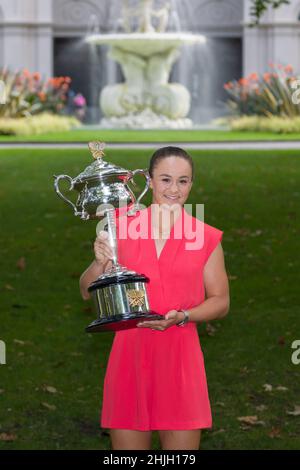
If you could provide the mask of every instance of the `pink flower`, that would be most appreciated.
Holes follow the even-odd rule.
[[[74,97],[73,102],[76,106],[82,107],[86,105],[86,100],[82,94],[78,94]]]
[[[293,72],[293,68],[292,65],[288,64],[290,65],[285,66],[284,69],[286,73],[291,73]]]
[[[270,73],[264,73],[263,76],[264,81],[268,83],[270,83],[271,75]]]

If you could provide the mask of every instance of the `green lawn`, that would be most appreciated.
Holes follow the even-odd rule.
[[[97,139],[107,142],[193,142],[236,141],[250,141],[261,140],[265,141],[288,140],[300,140],[300,134],[283,134],[248,132],[241,132],[221,130],[108,130],[101,129],[97,130],[73,130],[68,132],[54,133],[30,136],[0,136],[0,142],[18,141],[22,141],[26,142],[31,141],[43,142],[47,141],[56,142],[84,142]]]
[[[7,365],[0,365],[0,439],[6,434],[13,435],[13,442],[0,441],[0,449],[109,449],[109,436],[99,426],[103,379],[114,333],[87,335],[83,329],[96,317],[89,304],[81,299],[78,287],[79,276],[92,260],[96,221],[85,222],[73,216],[71,208],[58,198],[53,189],[53,174],[77,175],[91,160],[87,150],[28,150],[0,150],[1,200],[0,258],[1,262],[0,287],[1,309],[0,339],[6,342]],[[213,336],[209,335],[204,323],[198,328],[205,361],[213,415],[214,428],[203,432],[201,449],[300,449],[300,418],[287,413],[300,405],[299,392],[300,367],[291,363],[291,342],[300,338],[299,321],[299,271],[300,229],[299,215],[300,191],[300,161],[297,151],[274,152],[191,151],[195,158],[196,178],[189,202],[205,204],[205,222],[224,230],[223,245],[231,289],[231,309],[227,318],[212,323],[216,330]],[[114,163],[130,168],[146,168],[149,157],[148,151],[117,151],[109,151],[109,157]],[[236,418],[246,416],[257,416],[259,424],[246,427]],[[153,448],[160,448],[156,431],[153,436]],[[265,391],[264,384],[272,384],[272,391]],[[149,193],[144,203],[150,204]]]

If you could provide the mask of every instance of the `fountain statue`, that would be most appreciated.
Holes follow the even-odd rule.
[[[152,6],[154,0],[146,0],[142,1],[140,5],[136,8],[130,8],[128,0],[123,2],[123,10],[124,28],[126,32],[132,32],[132,28],[130,26],[130,20],[133,18],[137,18],[139,22],[138,32],[146,33],[159,32],[164,32],[167,26],[170,6],[169,1],[165,6],[158,10],[154,10]],[[152,22],[152,17],[156,17],[160,19],[159,25],[155,28],[153,27]]]
[[[180,45],[185,44],[191,44],[205,41],[204,36],[180,32],[166,32],[170,9],[170,2],[165,2],[163,6],[157,10],[153,8],[153,0],[141,0],[136,8],[131,7],[128,0],[123,0],[122,18],[118,22],[124,32],[105,34],[89,34],[86,39],[91,44],[110,44],[109,57],[119,63],[125,78],[125,82],[106,86],[101,90],[100,101],[100,106],[105,117],[101,121],[102,127],[170,128],[184,128],[192,126],[192,121],[186,117],[190,108],[190,95],[188,90],[182,85],[178,83],[169,83],[169,77],[173,65],[180,55]],[[134,30],[132,24],[137,20],[137,29]]]

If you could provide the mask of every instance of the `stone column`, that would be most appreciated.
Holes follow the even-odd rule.
[[[269,8],[262,17],[258,27],[250,28],[249,25],[251,19],[250,14],[251,0],[244,0],[244,40],[243,63],[243,71],[245,76],[253,72],[264,73],[268,68],[268,63],[272,63],[286,65],[291,64],[294,68],[296,72],[300,73],[300,23],[299,19],[300,11],[300,0],[290,0],[290,4],[282,6],[277,9]]]
[[[16,0],[13,2],[10,0],[0,0],[0,36],[2,44],[0,48],[0,66],[5,66],[14,71],[24,68],[26,68],[31,72],[39,71],[45,78],[53,75],[53,49],[52,26],[52,0]]]

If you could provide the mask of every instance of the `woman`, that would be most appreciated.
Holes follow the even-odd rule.
[[[133,217],[119,217],[117,227],[126,219],[128,233],[139,222],[143,229],[148,221],[147,236],[118,238],[119,263],[151,278],[147,290],[151,309],[165,317],[161,320],[141,321],[136,328],[116,332],[107,366],[104,383],[101,426],[110,429],[113,450],[128,449],[151,449],[152,430],[157,430],[163,450],[177,449],[186,450],[198,450],[200,445],[201,429],[212,427],[212,421],[203,356],[196,324],[224,317],[229,311],[229,290],[221,241],[223,232],[189,215],[183,206],[189,195],[193,181],[193,161],[185,151],[176,147],[164,147],[156,151],[151,158],[149,172],[151,178],[152,204]],[[80,278],[81,297],[89,299],[88,287],[98,276],[111,266],[112,253],[104,234],[96,239],[94,244],[95,260]]]

